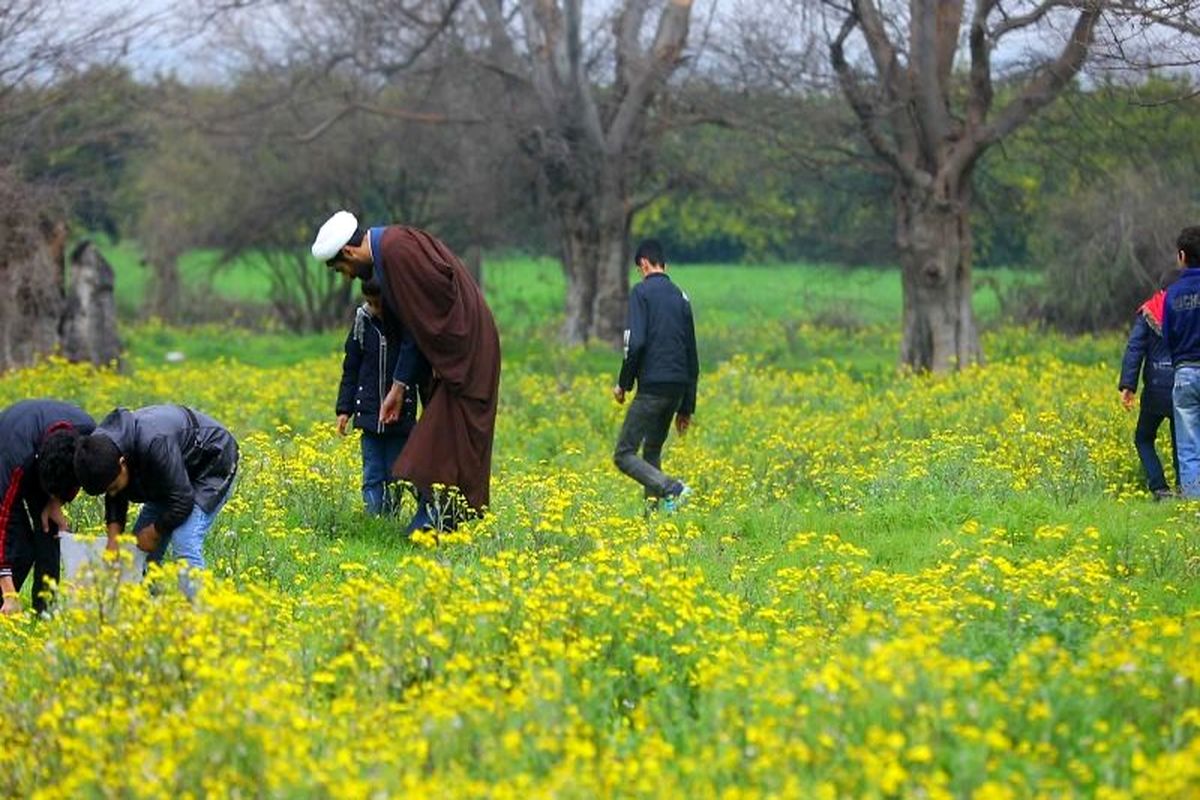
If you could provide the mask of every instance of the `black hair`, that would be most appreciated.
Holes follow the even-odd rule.
[[[120,464],[121,452],[114,442],[106,436],[93,434],[80,439],[74,455],[74,471],[84,491],[92,496],[104,494],[120,473]]]
[[[1191,266],[1200,266],[1200,226],[1188,226],[1181,231],[1177,239],[1177,249],[1183,252],[1186,265]]]
[[[81,437],[76,429],[68,427],[51,432],[40,444],[37,455],[37,473],[42,489],[47,493],[65,502],[73,498],[78,491],[79,486],[74,467],[74,458],[78,443]]]
[[[1180,268],[1173,266],[1161,272],[1158,282],[1158,288],[1163,291],[1173,284],[1182,274]]]
[[[370,298],[376,298],[381,297],[382,293],[381,285],[373,279],[362,281],[361,290],[363,295]]]
[[[665,267],[666,263],[663,247],[659,241],[654,239],[645,239],[639,244],[635,253],[634,260],[635,265],[639,263],[644,258],[648,260],[652,265],[660,267]]]

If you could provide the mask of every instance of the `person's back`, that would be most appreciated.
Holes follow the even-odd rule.
[[[212,418],[187,406],[162,404],[131,410],[119,407],[106,416],[91,435],[82,439],[75,454],[75,470],[84,489],[89,495],[105,494],[105,511],[110,547],[116,548],[116,537],[125,530],[129,505],[135,501],[143,504],[133,528],[140,549],[149,554],[148,561],[161,561],[169,544],[190,567],[204,568],[203,542],[217,515],[229,497],[238,466],[239,452],[236,440],[224,426]],[[188,578],[181,576],[182,586],[190,595],[194,589]]]
[[[120,408],[114,410],[100,422],[92,436],[109,437],[129,462],[132,476],[125,493],[132,502],[165,502],[169,496],[173,481],[184,481],[191,486],[193,502],[210,511],[233,479],[238,457],[237,442],[226,428],[211,417],[182,405],[160,404],[132,410]]]
[[[1186,498],[1200,498],[1200,226],[1184,228],[1177,239],[1177,258],[1184,270],[1178,279],[1168,288],[1164,304],[1163,336],[1171,353],[1172,363],[1175,369],[1173,396],[1181,490]]]
[[[668,278],[661,245],[651,239],[639,245],[635,261],[643,275],[643,281],[630,292],[624,358],[613,397],[622,404],[627,393],[637,384],[637,394],[627,413],[614,455],[614,462],[620,470],[642,484],[648,497],[664,497],[672,501],[689,491],[683,482],[664,474],[660,469],[661,453],[673,416],[680,434],[688,428],[695,409],[699,365],[695,340],[693,315],[689,298]]]
[[[1146,475],[1148,488],[1157,500],[1172,496],[1156,447],[1157,434],[1163,420],[1170,420],[1172,454],[1177,484],[1180,478],[1176,444],[1176,428],[1173,411],[1174,370],[1169,349],[1162,335],[1166,290],[1178,279],[1179,271],[1173,268],[1160,277],[1160,289],[1139,307],[1126,347],[1118,386],[1124,407],[1131,410],[1141,374],[1142,390],[1139,412],[1134,434],[1134,443]]]
[[[1177,369],[1182,366],[1200,367],[1200,263],[1186,267],[1179,278],[1167,291],[1164,307],[1164,338],[1171,355],[1172,364]]]
[[[0,613],[12,613],[22,608],[17,595],[31,569],[34,576],[32,595],[34,610],[46,609],[50,581],[58,581],[60,568],[57,533],[69,528],[61,506],[72,501],[79,487],[73,468],[73,455],[79,438],[92,432],[96,424],[87,413],[72,404],[50,399],[31,399],[18,402],[0,411],[0,588],[4,595]]]
[[[687,389],[694,386],[698,375],[698,365],[695,358],[694,326],[690,301],[681,289],[674,284],[664,271],[649,275],[631,291],[631,309],[636,308],[641,319],[631,319],[627,349],[635,358],[626,360],[624,367],[634,374],[626,376],[635,381],[640,392],[665,385]],[[683,413],[690,413],[691,408],[685,408]],[[690,404],[694,406],[694,395]]]

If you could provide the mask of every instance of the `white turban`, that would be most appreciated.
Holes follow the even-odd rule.
[[[353,214],[345,210],[341,210],[332,215],[320,228],[311,247],[312,256],[321,261],[326,262],[338,255],[341,250],[350,240],[358,229],[358,221]]]

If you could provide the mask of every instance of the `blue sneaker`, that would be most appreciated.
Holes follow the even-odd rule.
[[[677,480],[667,491],[663,500],[664,509],[668,512],[675,512],[685,504],[692,493],[691,488]]]
[[[435,527],[434,522],[430,514],[426,503],[420,502],[418,506],[417,510],[405,530],[405,534],[409,535],[418,530],[429,530]]]

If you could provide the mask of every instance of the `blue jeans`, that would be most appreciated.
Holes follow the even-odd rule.
[[[1171,435],[1171,451],[1176,481],[1180,481],[1179,466],[1176,445],[1176,425],[1173,412],[1169,407],[1165,410],[1156,404],[1148,403],[1144,399],[1140,408],[1134,438],[1135,446],[1147,477],[1148,489],[1153,492],[1169,490],[1162,463],[1156,450],[1157,434],[1162,422],[1168,419]]]
[[[211,529],[216,517],[227,501],[231,491],[227,491],[225,496],[211,513],[206,513],[197,505],[193,506],[191,514],[174,530],[162,536],[155,550],[147,555],[147,561],[157,563],[163,561],[168,545],[173,547],[175,557],[184,560],[190,568],[201,569],[205,567],[203,552],[203,545],[207,532]],[[153,503],[146,503],[142,507],[134,526],[135,532],[154,522],[162,514],[163,506]]]
[[[407,434],[379,434],[363,430],[361,437],[363,479],[362,480],[362,497],[368,513],[377,515],[395,511],[395,503],[388,485],[393,482],[391,470],[407,440]]]
[[[1176,431],[1176,445],[1179,464],[1181,490],[1184,497],[1193,499],[1200,498],[1200,367],[1182,366],[1176,369],[1173,396]]]

